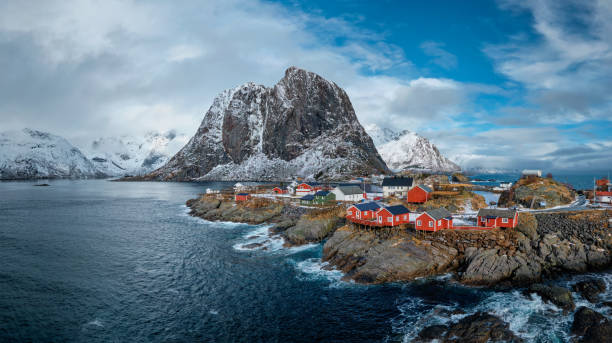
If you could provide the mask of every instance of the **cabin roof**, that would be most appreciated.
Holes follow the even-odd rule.
[[[488,217],[497,218],[497,217],[504,218],[514,218],[515,214],[516,214],[516,210],[506,209],[480,209],[478,213],[478,216],[484,217]]]
[[[248,193],[239,193],[236,195],[241,196],[247,196],[250,194]]]
[[[415,187],[418,187],[427,192],[427,193],[431,193],[432,191],[433,190],[429,187],[425,185],[418,185]]]
[[[373,211],[378,209],[381,207],[378,203],[374,202],[369,202],[365,203],[361,203],[352,205],[358,209],[358,210],[363,211],[369,211],[369,210]]]
[[[431,217],[436,220],[445,219],[449,219],[453,216],[452,215],[446,208],[442,207],[439,208],[430,210],[424,212]]]
[[[353,185],[349,186],[338,186],[337,189],[341,191],[344,195],[348,195],[361,194],[363,193],[362,189],[359,186]]]
[[[409,177],[389,177],[383,179],[382,186],[385,187],[393,186],[408,187],[412,186],[413,182],[413,178]]]
[[[309,195],[306,195],[300,198],[302,200],[310,201],[315,199],[314,195],[310,194],[307,194]]]
[[[331,192],[322,190],[320,191],[318,191],[313,195],[318,196],[323,196],[323,197],[328,195]]]
[[[406,214],[410,212],[409,209],[402,205],[393,205],[395,206],[390,206],[383,208],[389,211],[392,215],[397,215]]]

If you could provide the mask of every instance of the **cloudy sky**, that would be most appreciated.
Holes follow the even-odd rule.
[[[271,86],[281,78],[286,68],[293,65],[308,69],[336,82],[348,92],[361,123],[413,130],[431,139],[445,154],[466,167],[612,170],[612,1],[409,1],[265,1],[261,0],[153,1],[0,1],[0,127],[1,131],[29,127],[55,133],[79,143],[95,137],[174,129],[193,135],[216,93],[249,81]]]

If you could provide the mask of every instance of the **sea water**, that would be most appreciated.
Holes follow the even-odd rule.
[[[315,244],[285,249],[280,238],[268,236],[267,226],[205,221],[188,215],[184,202],[209,188],[219,188],[228,185],[216,183],[120,183],[97,180],[93,181],[52,181],[50,187],[33,187],[34,182],[1,182],[0,188],[0,341],[75,342],[166,342],[170,341],[261,342],[337,341],[372,342],[409,341],[428,325],[451,322],[478,311],[490,312],[507,321],[512,330],[529,341],[546,342],[567,341],[572,314],[565,314],[537,297],[527,298],[518,291],[501,292],[459,285],[453,281],[451,274],[409,282],[370,286],[343,281],[343,274],[321,261],[322,244]],[[604,299],[612,300],[612,277],[609,273],[596,274],[609,284]],[[554,281],[566,287],[586,276],[577,276]],[[597,307],[576,296],[577,303],[610,314],[608,309]],[[244,249],[249,243],[262,243],[256,249]],[[455,309],[463,309],[465,314],[448,314]]]

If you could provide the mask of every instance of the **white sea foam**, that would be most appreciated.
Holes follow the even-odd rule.
[[[322,262],[320,258],[310,258],[299,262],[291,261],[299,272],[298,279],[304,281],[311,281],[324,279],[330,281],[330,287],[346,287],[355,283],[340,281],[344,274],[340,271],[334,269],[328,270],[329,264],[328,262]]]
[[[292,247],[284,247],[285,241],[280,235],[273,235],[268,232],[271,225],[261,225],[263,226],[258,226],[242,235],[239,242],[233,245],[233,248],[240,251],[250,251],[257,250],[275,253],[293,254],[319,246],[319,244],[309,244]]]
[[[208,312],[213,315],[217,315],[220,313],[216,310],[212,309]]]
[[[87,323],[86,322],[86,326],[93,326],[100,327],[104,327],[102,321],[96,318],[94,320]]]

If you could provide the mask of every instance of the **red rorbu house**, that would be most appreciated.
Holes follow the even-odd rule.
[[[285,194],[289,192],[285,189],[281,189],[280,187],[274,187],[272,191],[276,194]]]
[[[449,211],[442,207],[442,208],[433,209],[425,212],[416,218],[415,229],[425,231],[432,231],[434,232],[440,230],[452,228],[453,225],[452,220],[452,215]]]
[[[300,183],[296,188],[296,195],[300,195],[313,194],[317,191],[321,190],[322,188],[320,184],[316,183]]]
[[[377,223],[387,226],[395,226],[409,223],[409,209],[402,205],[396,205],[380,208],[376,213],[376,219]]]
[[[430,196],[431,191],[432,192],[431,188],[428,187],[424,185],[418,185],[410,189],[407,193],[407,201],[410,203],[424,203],[428,201]]]
[[[506,209],[480,209],[478,213],[478,226],[483,227],[498,227],[513,228],[517,226],[518,222],[518,213],[516,210]]]
[[[235,195],[235,201],[238,202],[245,201],[251,199],[251,197],[249,193],[239,193]]]
[[[376,215],[376,211],[377,211],[382,207],[378,203],[374,202],[369,202],[365,203],[354,204],[347,209],[347,218],[351,219],[366,220],[371,220],[375,219]]]

